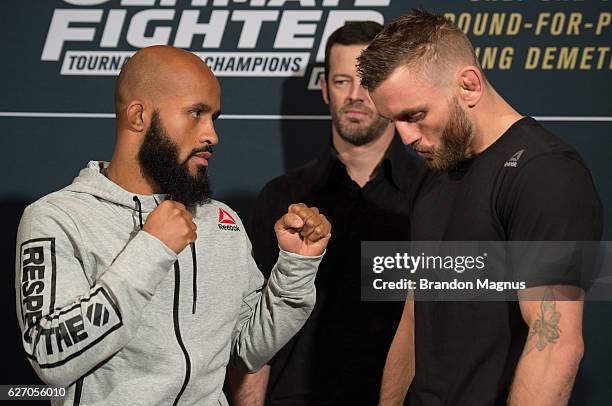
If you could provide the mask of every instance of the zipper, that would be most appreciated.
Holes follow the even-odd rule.
[[[73,406],[79,406],[80,404],[82,393],[83,382],[84,378],[81,378],[76,382],[74,399]]]
[[[185,358],[186,369],[184,381],[182,386],[173,403],[173,406],[177,405],[187,386],[190,378],[191,370],[191,363],[190,358],[181,336],[179,321],[179,306],[180,284],[180,270],[178,260],[174,264],[175,283],[174,290],[173,317],[175,336]]]
[[[179,320],[179,307],[180,285],[180,269],[178,259],[174,264],[174,278],[175,282],[173,304],[173,321],[175,334],[176,338],[185,358],[185,363],[186,367],[185,376],[182,386],[173,403],[173,406],[177,405],[189,382],[191,371],[191,361],[188,353],[181,336]],[[137,203],[139,214],[140,229],[143,229],[143,221],[141,203],[137,196],[134,196],[133,200]],[[195,303],[196,299],[195,282],[195,274],[194,276],[194,292],[193,313],[195,313]],[[193,259],[195,262],[195,248],[192,243],[192,253]],[[154,198],[155,202],[159,207],[159,202]],[[194,273],[197,269],[194,261]],[[80,390],[79,392],[79,399],[80,397]],[[78,386],[77,389],[81,389]]]

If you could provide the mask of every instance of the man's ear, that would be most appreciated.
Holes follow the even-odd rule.
[[[127,123],[130,129],[137,132],[141,132],[145,130],[150,119],[145,112],[145,107],[143,102],[139,101],[133,101],[127,106],[126,111],[127,119]]]
[[[484,91],[485,81],[481,71],[476,66],[467,66],[457,72],[456,80],[459,90],[458,97],[470,108],[475,107],[479,102],[482,97]]]
[[[327,84],[327,79],[325,75],[321,75],[319,80],[323,98],[324,102],[329,105],[329,96]]]

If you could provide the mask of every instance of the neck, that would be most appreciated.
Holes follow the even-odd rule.
[[[511,107],[494,89],[490,88],[483,96],[483,98],[478,104],[477,109],[472,116],[472,120],[474,127],[474,139],[471,145],[471,150],[475,155],[479,154],[488,148],[500,138],[512,125],[523,117],[523,116]]]
[[[346,141],[340,137],[335,128],[332,128],[333,137],[332,138],[333,145],[341,162],[346,166],[348,174],[352,180],[362,187],[371,179],[375,176],[376,171],[382,160],[388,147],[392,140],[394,135],[394,127],[390,124],[379,137],[370,143],[360,146],[356,146]]]
[[[121,143],[118,139],[117,144],[110,163],[107,170],[108,178],[113,182],[130,193],[142,195],[151,195],[160,192],[155,184],[144,176],[137,158],[137,153],[133,153],[130,148],[120,145]]]

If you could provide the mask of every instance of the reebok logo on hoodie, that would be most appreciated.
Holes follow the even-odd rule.
[[[218,226],[220,230],[236,231],[240,231],[240,229],[232,215],[225,210],[219,207],[219,215]]]

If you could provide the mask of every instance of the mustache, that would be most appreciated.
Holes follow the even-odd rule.
[[[437,152],[435,148],[421,148],[420,145],[420,141],[416,141],[410,146],[417,152],[422,153],[426,153],[434,155],[436,155],[436,151]]]
[[[206,144],[206,145],[200,148],[192,150],[191,154],[189,155],[189,159],[190,158],[200,153],[207,152],[211,154],[213,154],[213,146],[210,144]]]
[[[364,105],[364,103],[360,101],[356,102],[351,102],[344,105],[341,109],[342,112],[345,112],[349,110],[356,110],[362,112],[364,112],[369,114],[373,111],[371,109]]]

